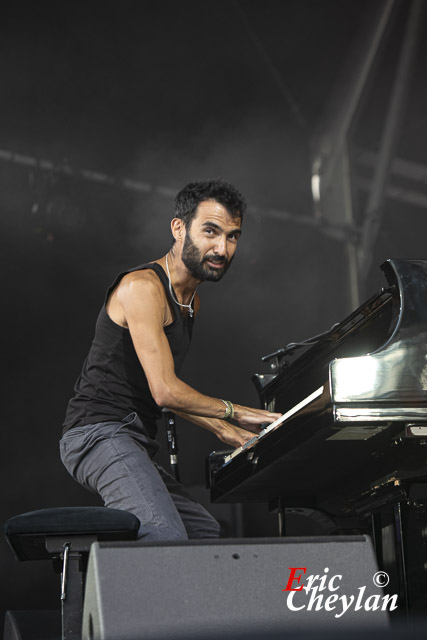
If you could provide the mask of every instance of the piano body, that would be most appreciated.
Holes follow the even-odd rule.
[[[279,507],[282,523],[287,510],[294,508],[311,509],[331,517],[340,532],[369,529],[374,538],[380,566],[395,576],[393,587],[398,586],[402,601],[408,606],[408,544],[417,549],[416,563],[423,569],[413,590],[424,584],[423,604],[427,605],[426,571],[427,563],[427,382],[427,260],[389,260],[382,265],[388,285],[335,327],[289,365],[279,353],[273,365],[274,373],[254,376],[262,407],[284,413],[281,418],[246,445],[226,455],[211,454],[209,462],[209,480],[212,502],[235,502],[266,501],[273,507]],[[416,526],[408,525],[409,519],[419,522]]]

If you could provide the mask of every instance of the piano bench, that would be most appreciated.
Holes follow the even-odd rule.
[[[61,602],[62,638],[69,640],[81,640],[82,614],[87,564],[90,548],[94,541],[136,540],[140,524],[138,518],[129,512],[102,507],[62,507],[38,510],[26,513],[11,518],[4,524],[4,534],[17,560],[24,561],[31,560],[52,559],[55,572],[61,573]]]

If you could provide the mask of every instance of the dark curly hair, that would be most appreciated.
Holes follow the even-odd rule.
[[[246,209],[246,203],[243,197],[234,186],[221,179],[213,179],[206,181],[199,181],[187,184],[178,194],[175,199],[175,216],[183,220],[186,228],[189,228],[194,217],[198,206],[201,202],[209,200],[215,200],[226,208],[231,216],[243,219],[243,215]]]

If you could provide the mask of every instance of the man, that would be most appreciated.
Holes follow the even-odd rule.
[[[258,432],[261,424],[273,422],[280,414],[247,407],[204,395],[183,382],[177,375],[190,343],[193,321],[200,308],[197,286],[205,280],[219,281],[232,261],[240,235],[245,203],[236,188],[220,180],[190,183],[176,196],[174,217],[171,223],[174,245],[164,257],[119,275],[108,291],[96,325],[95,337],[75,388],[75,395],[68,406],[61,443],[61,457],[70,474],[85,487],[101,495],[106,506],[127,510],[135,514],[141,522],[140,536],[148,540],[157,540],[218,537],[219,526],[209,513],[189,496],[182,486],[152,460],[159,445],[155,440],[156,424],[161,407],[166,407],[196,424],[212,431],[222,442],[235,447],[240,446]]]

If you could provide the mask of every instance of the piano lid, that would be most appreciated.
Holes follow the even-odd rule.
[[[263,406],[272,410],[285,412],[321,385],[327,383],[336,411],[335,420],[354,418],[356,422],[362,421],[362,414],[378,407],[384,414],[398,404],[402,407],[427,407],[427,261],[417,260],[389,260],[381,266],[390,285],[373,296],[306,351],[278,373],[261,384],[258,375],[253,377]],[[362,412],[356,415],[351,409],[358,406]],[[417,419],[417,411],[413,410],[411,418]],[[369,414],[375,420],[375,410]]]
[[[357,357],[336,358],[329,363],[329,377],[331,393],[331,400],[336,410],[336,419],[346,419],[361,420],[365,411],[371,414],[373,403],[384,419],[388,409],[392,418],[394,405],[414,407],[414,418],[416,418],[416,407],[426,406],[427,398],[427,261],[417,260],[389,260],[381,266],[389,283],[393,298],[393,309],[395,317],[392,333],[383,345],[373,352]],[[357,409],[352,409],[351,404],[357,405]]]

